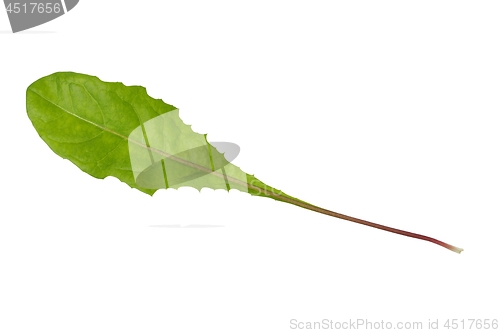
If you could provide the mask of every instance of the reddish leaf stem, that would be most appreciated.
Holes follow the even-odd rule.
[[[458,253],[462,253],[463,249],[454,246],[431,237],[394,228],[371,222],[357,218],[342,214],[331,211],[317,207],[319,208],[317,210],[311,209],[323,214],[354,222],[382,230],[394,233],[413,238],[424,240],[438,245],[446,248],[452,251]]]
[[[280,199],[300,207],[323,214],[360,224],[372,227],[378,229],[390,232],[409,237],[424,240],[433,243],[446,248],[456,253],[460,253],[464,250],[454,246],[436,239],[427,236],[406,231],[399,229],[394,228],[371,222],[332,211],[325,209],[303,202],[294,200],[283,196],[278,195]]]

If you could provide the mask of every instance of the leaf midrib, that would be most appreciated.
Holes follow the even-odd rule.
[[[155,148],[149,147],[135,140],[129,138],[124,135],[91,121],[76,114],[53,102],[37,92],[31,89],[31,91],[46,101],[70,115],[71,115],[100,129],[115,135],[129,142],[131,142],[147,150],[188,166],[195,168],[208,174],[213,174],[220,178],[227,180],[235,184],[242,185],[257,191],[261,191],[270,197],[284,201],[295,205],[304,207],[305,208],[313,206],[309,204],[304,205],[303,201],[298,201],[257,186],[230,176],[224,175],[220,173],[185,160]]]
[[[148,146],[142,143],[135,140],[129,138],[122,134],[105,127],[94,122],[84,118],[70,111],[48,99],[34,90],[30,90],[41,98],[68,114],[73,116],[98,128],[104,131],[108,132],[117,136],[129,142],[131,142],[151,152],[153,152],[165,157],[176,161],[188,166],[193,167],[208,174],[214,174],[224,179],[224,175],[210,169],[203,167],[199,165],[185,160],[152,147],[148,147]],[[255,189],[259,189],[267,192],[267,190],[261,188],[243,181],[237,179],[230,176],[226,177],[232,181],[232,182],[241,185],[245,185],[251,187]]]

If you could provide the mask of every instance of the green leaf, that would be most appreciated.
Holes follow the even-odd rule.
[[[72,162],[89,175],[101,179],[112,176],[141,191],[151,195],[159,189],[187,186],[198,189],[207,188],[228,190],[235,189],[257,196],[261,196],[288,203],[317,212],[407,236],[427,240],[457,252],[462,250],[428,237],[384,226],[330,211],[310,204],[286,194],[268,185],[229,162],[217,149],[208,142],[206,136],[195,132],[179,118],[178,108],[149,96],[143,86],[126,86],[121,83],[104,82],[93,76],[68,72],[60,72],[41,78],[27,88],[26,102],[28,115],[39,135],[56,154]]]

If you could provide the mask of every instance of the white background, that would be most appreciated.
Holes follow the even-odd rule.
[[[82,1],[65,16],[23,33],[11,34],[6,12],[0,11],[1,200],[0,245],[0,332],[291,332],[290,319],[305,321],[365,319],[375,322],[423,321],[439,319],[441,329],[446,319],[500,319],[499,263],[499,146],[498,116],[500,105],[500,5],[495,1],[251,1]],[[193,189],[163,190],[150,197],[114,179],[96,180],[53,153],[37,134],[25,112],[25,90],[34,80],[57,71],[72,71],[99,76],[102,80],[146,86],[150,95],[177,106],[184,121],[212,141],[235,141],[243,150],[234,163],[265,182],[303,200],[342,213],[434,237],[465,249],[460,255],[430,243],[384,232],[245,193]],[[158,228],[151,225],[180,225],[220,225],[215,228]]]

